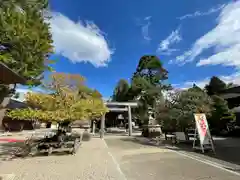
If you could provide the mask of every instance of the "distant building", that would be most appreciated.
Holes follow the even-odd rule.
[[[236,86],[236,87],[229,88],[221,92],[220,96],[225,99],[228,103],[228,107],[236,114],[236,119],[237,125],[239,125],[240,127],[240,86]]]
[[[229,88],[221,92],[220,96],[226,100],[227,100],[229,108],[232,109],[240,106],[240,86],[236,86],[236,87]]]
[[[8,131],[16,131],[27,130],[31,130],[36,128],[36,126],[35,122],[23,120],[14,120],[6,116],[5,116],[2,122],[3,124],[4,129]],[[31,92],[30,90],[20,89],[16,89],[15,94],[11,97],[10,101],[7,106],[6,108],[9,109],[14,109],[19,108],[17,109],[26,108],[29,106],[24,102],[25,100],[25,96],[27,92]]]

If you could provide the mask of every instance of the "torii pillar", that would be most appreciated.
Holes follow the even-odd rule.
[[[131,106],[128,106],[128,132],[129,130],[128,135],[131,136],[132,136],[132,121],[131,110]]]
[[[110,106],[109,110],[111,111],[124,112],[128,112],[128,135],[131,136],[132,136],[132,118],[131,109],[132,107],[136,107],[138,106],[137,102],[105,102],[106,106]],[[102,139],[104,138],[105,126],[105,114],[103,114],[101,118],[101,123],[100,134],[100,138]],[[118,107],[120,108],[116,108],[116,106],[124,106],[124,108]],[[111,109],[111,106],[115,106],[113,107]]]
[[[100,133],[100,138],[103,139],[104,138],[105,126],[105,114],[103,114],[101,118],[101,122]]]

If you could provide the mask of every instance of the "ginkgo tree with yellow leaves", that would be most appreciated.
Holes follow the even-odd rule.
[[[28,120],[38,120],[50,122],[56,122],[60,123],[65,122],[69,122],[77,120],[89,120],[94,119],[100,117],[108,111],[108,110],[103,101],[100,93],[96,90],[90,88],[85,85],[85,78],[77,74],[53,73],[50,77],[48,81],[43,82],[43,86],[48,92],[47,94],[39,93],[27,93],[26,98],[26,102],[29,106],[29,108],[23,109],[17,109],[10,111],[7,115],[13,119]]]

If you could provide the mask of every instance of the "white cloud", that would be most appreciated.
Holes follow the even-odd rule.
[[[174,87],[185,89],[185,88],[189,88],[193,86],[193,84],[195,84],[200,87],[202,88],[206,87],[204,86],[209,83],[210,79],[210,77],[209,77],[196,81],[188,81],[180,85],[180,84],[175,85]],[[238,85],[240,85],[240,72],[236,72],[238,73],[234,73],[230,75],[226,75],[218,76],[220,79],[226,83],[232,83]]]
[[[74,63],[83,62],[91,62],[94,66],[98,67],[102,66],[106,66],[109,61],[111,60],[111,56],[113,52],[109,47],[108,43],[103,32],[99,28],[97,25],[90,21],[84,21],[75,22],[71,20],[67,17],[59,13],[52,13],[52,17],[50,21],[51,29],[56,53],[61,55],[67,58]]]
[[[176,62],[179,63],[180,66],[182,62],[183,65],[185,60],[188,56],[189,57],[192,53],[191,50],[187,51],[186,51],[181,55],[177,56],[175,59]],[[171,62],[174,62],[174,60],[171,60]]]
[[[153,17],[150,16],[148,16],[143,19],[145,20],[149,20]]]
[[[165,39],[161,41],[157,50],[157,53],[165,55],[170,55],[174,52],[179,50],[177,49],[171,49],[170,46],[172,46],[174,44],[179,43],[182,39],[181,35],[180,34],[180,28],[179,28],[174,31],[172,31],[170,35]]]
[[[191,14],[187,14],[176,19],[184,20],[185,19],[197,17],[202,16],[206,16],[219,11],[225,7],[225,4],[221,5],[219,5],[216,7],[210,9],[205,12],[203,12],[197,11]]]
[[[149,34],[149,28],[151,24],[151,19],[152,17],[150,16],[148,16],[143,19],[144,20],[138,19],[136,20],[136,24],[141,27],[141,32],[143,37],[146,41],[150,41],[151,39],[150,35]]]
[[[176,63],[184,63],[193,61],[197,57],[202,54],[203,51],[210,48],[214,48],[214,54],[206,58],[200,60],[197,64],[197,66],[210,65],[215,65],[219,64],[227,66],[231,66],[240,67],[240,59],[239,61],[240,53],[240,37],[240,21],[240,1],[230,3],[223,8],[217,20],[217,26],[203,36],[198,39],[193,45],[191,49],[187,51],[180,56],[176,57]]]
[[[149,33],[149,28],[151,24],[150,22],[146,22],[148,23],[143,26],[142,27],[142,34],[144,39],[148,41],[152,39],[150,38]]]

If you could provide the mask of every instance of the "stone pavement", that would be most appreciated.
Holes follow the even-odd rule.
[[[172,180],[223,180],[236,180],[240,179],[240,176],[198,161],[182,155],[162,146],[159,147],[147,145],[137,142],[135,138],[124,136],[118,136],[111,135],[105,136],[105,140],[102,140],[97,137],[88,142],[83,142],[83,144],[76,155],[64,155],[54,154],[50,156],[43,156],[31,157],[23,159],[17,159],[9,161],[2,161],[0,164],[0,176],[4,176],[4,180],[87,180],[159,180],[163,179]]]
[[[83,142],[82,146],[76,155],[57,155],[32,157],[27,158],[23,159],[16,159],[9,161],[2,161],[0,165],[0,175],[5,176],[7,180],[59,180],[121,180],[124,178],[110,155],[109,156],[108,149],[104,141],[98,138],[94,138],[88,142]]]
[[[186,156],[180,155],[180,154],[166,148],[164,146],[160,147],[145,145],[135,141],[134,138],[121,137],[111,138],[106,137],[105,140],[111,152],[115,158],[118,163],[121,170],[125,174],[125,179],[130,180],[158,180],[162,179],[173,180],[210,180],[239,180],[240,176],[232,173],[226,170],[211,166],[202,162],[197,161]]]
[[[240,173],[240,153],[239,155],[240,147],[240,139],[238,138],[227,138],[213,137],[215,146],[215,154],[212,152],[208,152],[202,153],[201,150],[197,151],[193,151],[192,146],[192,144],[186,144],[182,143],[173,145],[170,143],[165,144],[166,148],[174,150],[182,154],[186,154],[189,156],[199,159],[204,159],[204,161],[209,161],[219,165],[220,166],[230,170],[232,170]],[[152,145],[156,146],[157,145],[156,141],[152,141],[147,138],[146,138],[138,136],[134,138],[139,142],[139,143],[147,145]]]

